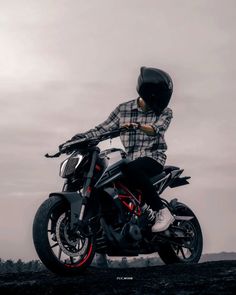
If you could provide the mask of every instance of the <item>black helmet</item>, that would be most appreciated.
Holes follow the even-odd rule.
[[[154,68],[145,67],[141,67],[137,85],[137,91],[140,96],[154,112],[158,115],[160,115],[162,111],[166,108],[170,100],[173,90],[173,83],[171,77],[167,73],[162,70]]]

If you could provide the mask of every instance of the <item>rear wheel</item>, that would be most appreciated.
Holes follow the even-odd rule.
[[[34,219],[33,230],[33,239],[36,251],[43,264],[50,270],[56,273],[61,274],[68,275],[81,273],[92,261],[95,253],[93,237],[86,237],[81,234],[75,235],[69,231],[70,209],[68,203],[59,197],[53,196],[46,200],[39,208]]]
[[[199,223],[196,217],[191,209],[184,204],[180,203],[176,203],[173,213],[178,216],[193,216],[192,220],[175,220],[173,224],[169,229],[171,233],[175,238],[170,241],[161,244],[158,252],[160,256],[164,263],[168,264],[177,263],[197,263],[201,257],[203,245],[203,240],[201,228]]]

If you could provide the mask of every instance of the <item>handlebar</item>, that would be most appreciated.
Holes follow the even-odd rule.
[[[121,127],[121,128],[106,132],[101,135],[97,137],[89,138],[84,138],[76,140],[65,142],[67,143],[62,144],[62,148],[57,153],[53,155],[45,154],[46,159],[47,158],[53,158],[58,157],[63,154],[66,153],[70,153],[77,149],[75,148],[83,147],[94,146],[98,144],[100,142],[105,140],[114,138],[119,136],[121,132],[125,132],[138,129],[135,127],[131,126],[129,127]]]

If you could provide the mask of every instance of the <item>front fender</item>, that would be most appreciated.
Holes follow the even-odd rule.
[[[78,225],[79,216],[81,209],[82,204],[86,204],[87,202],[86,198],[83,198],[82,195],[76,192],[54,192],[49,194],[49,197],[56,196],[60,197],[61,199],[65,199],[69,204],[70,205],[71,217],[71,221],[70,225],[72,230],[77,223]]]

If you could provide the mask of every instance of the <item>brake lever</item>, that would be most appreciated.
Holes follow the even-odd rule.
[[[44,155],[46,158],[55,158],[60,156],[61,154],[61,152],[59,152],[53,155],[49,155],[48,153]]]

